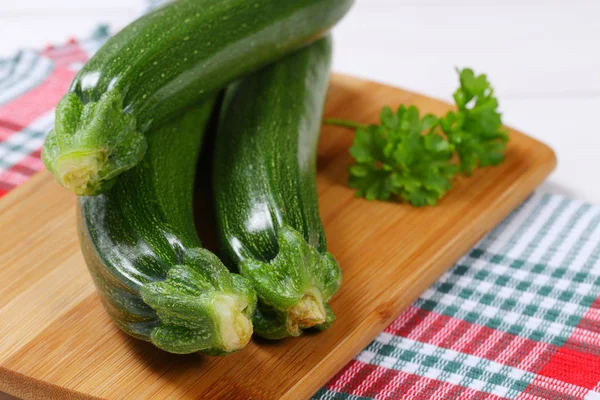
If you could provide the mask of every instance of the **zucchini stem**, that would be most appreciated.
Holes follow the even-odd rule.
[[[53,173],[59,183],[77,195],[97,195],[113,186],[116,176],[138,164],[147,150],[147,142],[145,136],[137,130],[135,117],[123,111],[122,95],[117,89],[105,93],[98,101],[85,103],[76,93],[68,93],[57,105],[55,128],[49,132],[42,150],[42,159],[49,171]]]
[[[316,325],[323,324],[326,320],[326,312],[321,294],[318,289],[314,288],[306,293],[299,302],[290,308],[288,312],[288,324],[292,327],[298,327],[302,329],[310,328]]]
[[[65,155],[58,158],[54,164],[54,170],[56,178],[60,184],[72,192],[78,195],[85,195],[92,191],[91,187],[95,186],[98,181],[98,171],[102,169],[105,157],[101,151],[96,153],[86,154],[74,153]]]
[[[231,274],[216,256],[207,250],[198,248],[188,250],[185,254],[185,264],[173,266],[168,272],[165,280],[144,284],[140,291],[143,301],[155,311],[160,322],[152,331],[150,337],[152,343],[163,350],[178,354],[186,354],[200,351],[212,355],[221,355],[242,349],[250,340],[253,332],[252,317],[255,309],[256,295],[249,282],[239,275]]]
[[[278,339],[290,336],[298,336],[302,334],[303,329],[318,327],[332,321],[334,317],[327,303],[341,285],[341,269],[331,254],[318,252],[313,246],[309,245],[301,234],[288,226],[283,226],[278,233],[278,241],[279,251],[276,257],[267,262],[249,258],[240,263],[240,274],[249,280],[255,288],[259,302],[253,320],[255,333],[267,339]]]
[[[217,295],[214,301],[214,308],[217,321],[217,326],[221,336],[222,350],[227,353],[239,350],[246,346],[250,340],[253,332],[253,327],[249,315],[244,314],[248,306],[243,297],[227,295]]]

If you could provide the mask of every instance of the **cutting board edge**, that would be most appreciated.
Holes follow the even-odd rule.
[[[31,377],[25,375],[16,371],[6,368],[0,365],[0,391],[20,399],[35,400],[63,400],[67,398],[71,400],[103,400],[100,398],[89,395],[64,387]]]

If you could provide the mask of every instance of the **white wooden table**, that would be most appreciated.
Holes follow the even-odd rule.
[[[355,8],[336,30],[335,70],[388,83],[448,100],[457,85],[454,67],[468,66],[488,74],[499,96],[506,123],[549,143],[558,154],[559,167],[542,189],[600,204],[600,130],[597,118],[600,114],[600,0],[357,0]],[[7,56],[22,47],[38,48],[50,43],[60,43],[71,37],[85,37],[99,22],[107,22],[116,27],[122,26],[135,17],[142,8],[143,0],[0,0],[0,57]]]

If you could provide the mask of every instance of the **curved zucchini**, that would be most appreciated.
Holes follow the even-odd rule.
[[[83,68],[75,78],[69,92],[57,106],[55,128],[48,135],[43,150],[44,163],[62,185],[78,195],[95,195],[109,189],[117,175],[134,166],[142,159],[147,147],[145,133],[199,98],[217,91],[236,79],[314,41],[321,36],[349,10],[354,0],[176,0],[138,19],[108,41]]]
[[[330,69],[331,39],[326,38],[248,77],[229,89],[222,109],[214,156],[214,198],[221,241],[232,264],[236,265],[241,275],[249,279],[256,290],[259,301],[254,320],[255,334],[272,339],[301,335],[303,329],[312,327],[325,328],[333,321],[334,315],[327,302],[341,285],[341,271],[333,256],[326,251],[326,241],[319,213],[316,183],[316,153]]]
[[[216,256],[201,247],[194,225],[192,205],[194,177],[196,161],[207,121],[214,102],[208,100],[205,104],[193,108],[149,135],[147,155],[137,167],[121,175],[112,189],[102,195],[93,197],[81,197],[78,213],[78,228],[82,252],[106,309],[118,327],[134,337],[149,341],[160,348],[173,353],[189,353],[199,351],[211,354],[222,354],[240,349],[249,342],[252,332],[251,320],[257,298],[250,284],[239,275],[230,273]]]

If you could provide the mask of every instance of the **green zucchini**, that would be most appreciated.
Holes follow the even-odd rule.
[[[232,274],[214,254],[202,248],[194,226],[192,203],[196,160],[213,102],[208,101],[202,105],[196,106],[149,135],[147,155],[138,166],[121,175],[115,185],[107,192],[98,196],[80,198],[77,223],[82,251],[105,308],[118,327],[134,337],[149,341],[160,348],[173,353],[189,353],[200,351],[210,354],[222,354],[238,350],[247,344],[252,334],[251,320],[256,301],[256,296],[249,282],[237,274]]]
[[[242,76],[312,42],[321,36],[349,10],[354,0],[175,0],[132,23],[105,44],[75,77],[69,92],[57,106],[55,128],[48,134],[42,154],[45,165],[54,175],[59,183],[78,195],[96,195],[108,189],[114,182],[116,176],[136,165],[145,153],[147,145],[145,136],[149,129],[158,125],[198,99],[215,92]]]
[[[331,39],[327,37],[308,47],[279,61],[231,86],[227,93],[221,114],[215,146],[213,166],[213,193],[220,238],[228,261],[238,269],[240,274],[252,282],[259,300],[253,321],[256,334],[271,339],[300,335],[304,329],[312,327],[325,328],[335,319],[328,301],[341,285],[341,271],[333,256],[327,252],[325,235],[319,213],[316,183],[316,155],[322,115],[329,77],[331,57]]]

